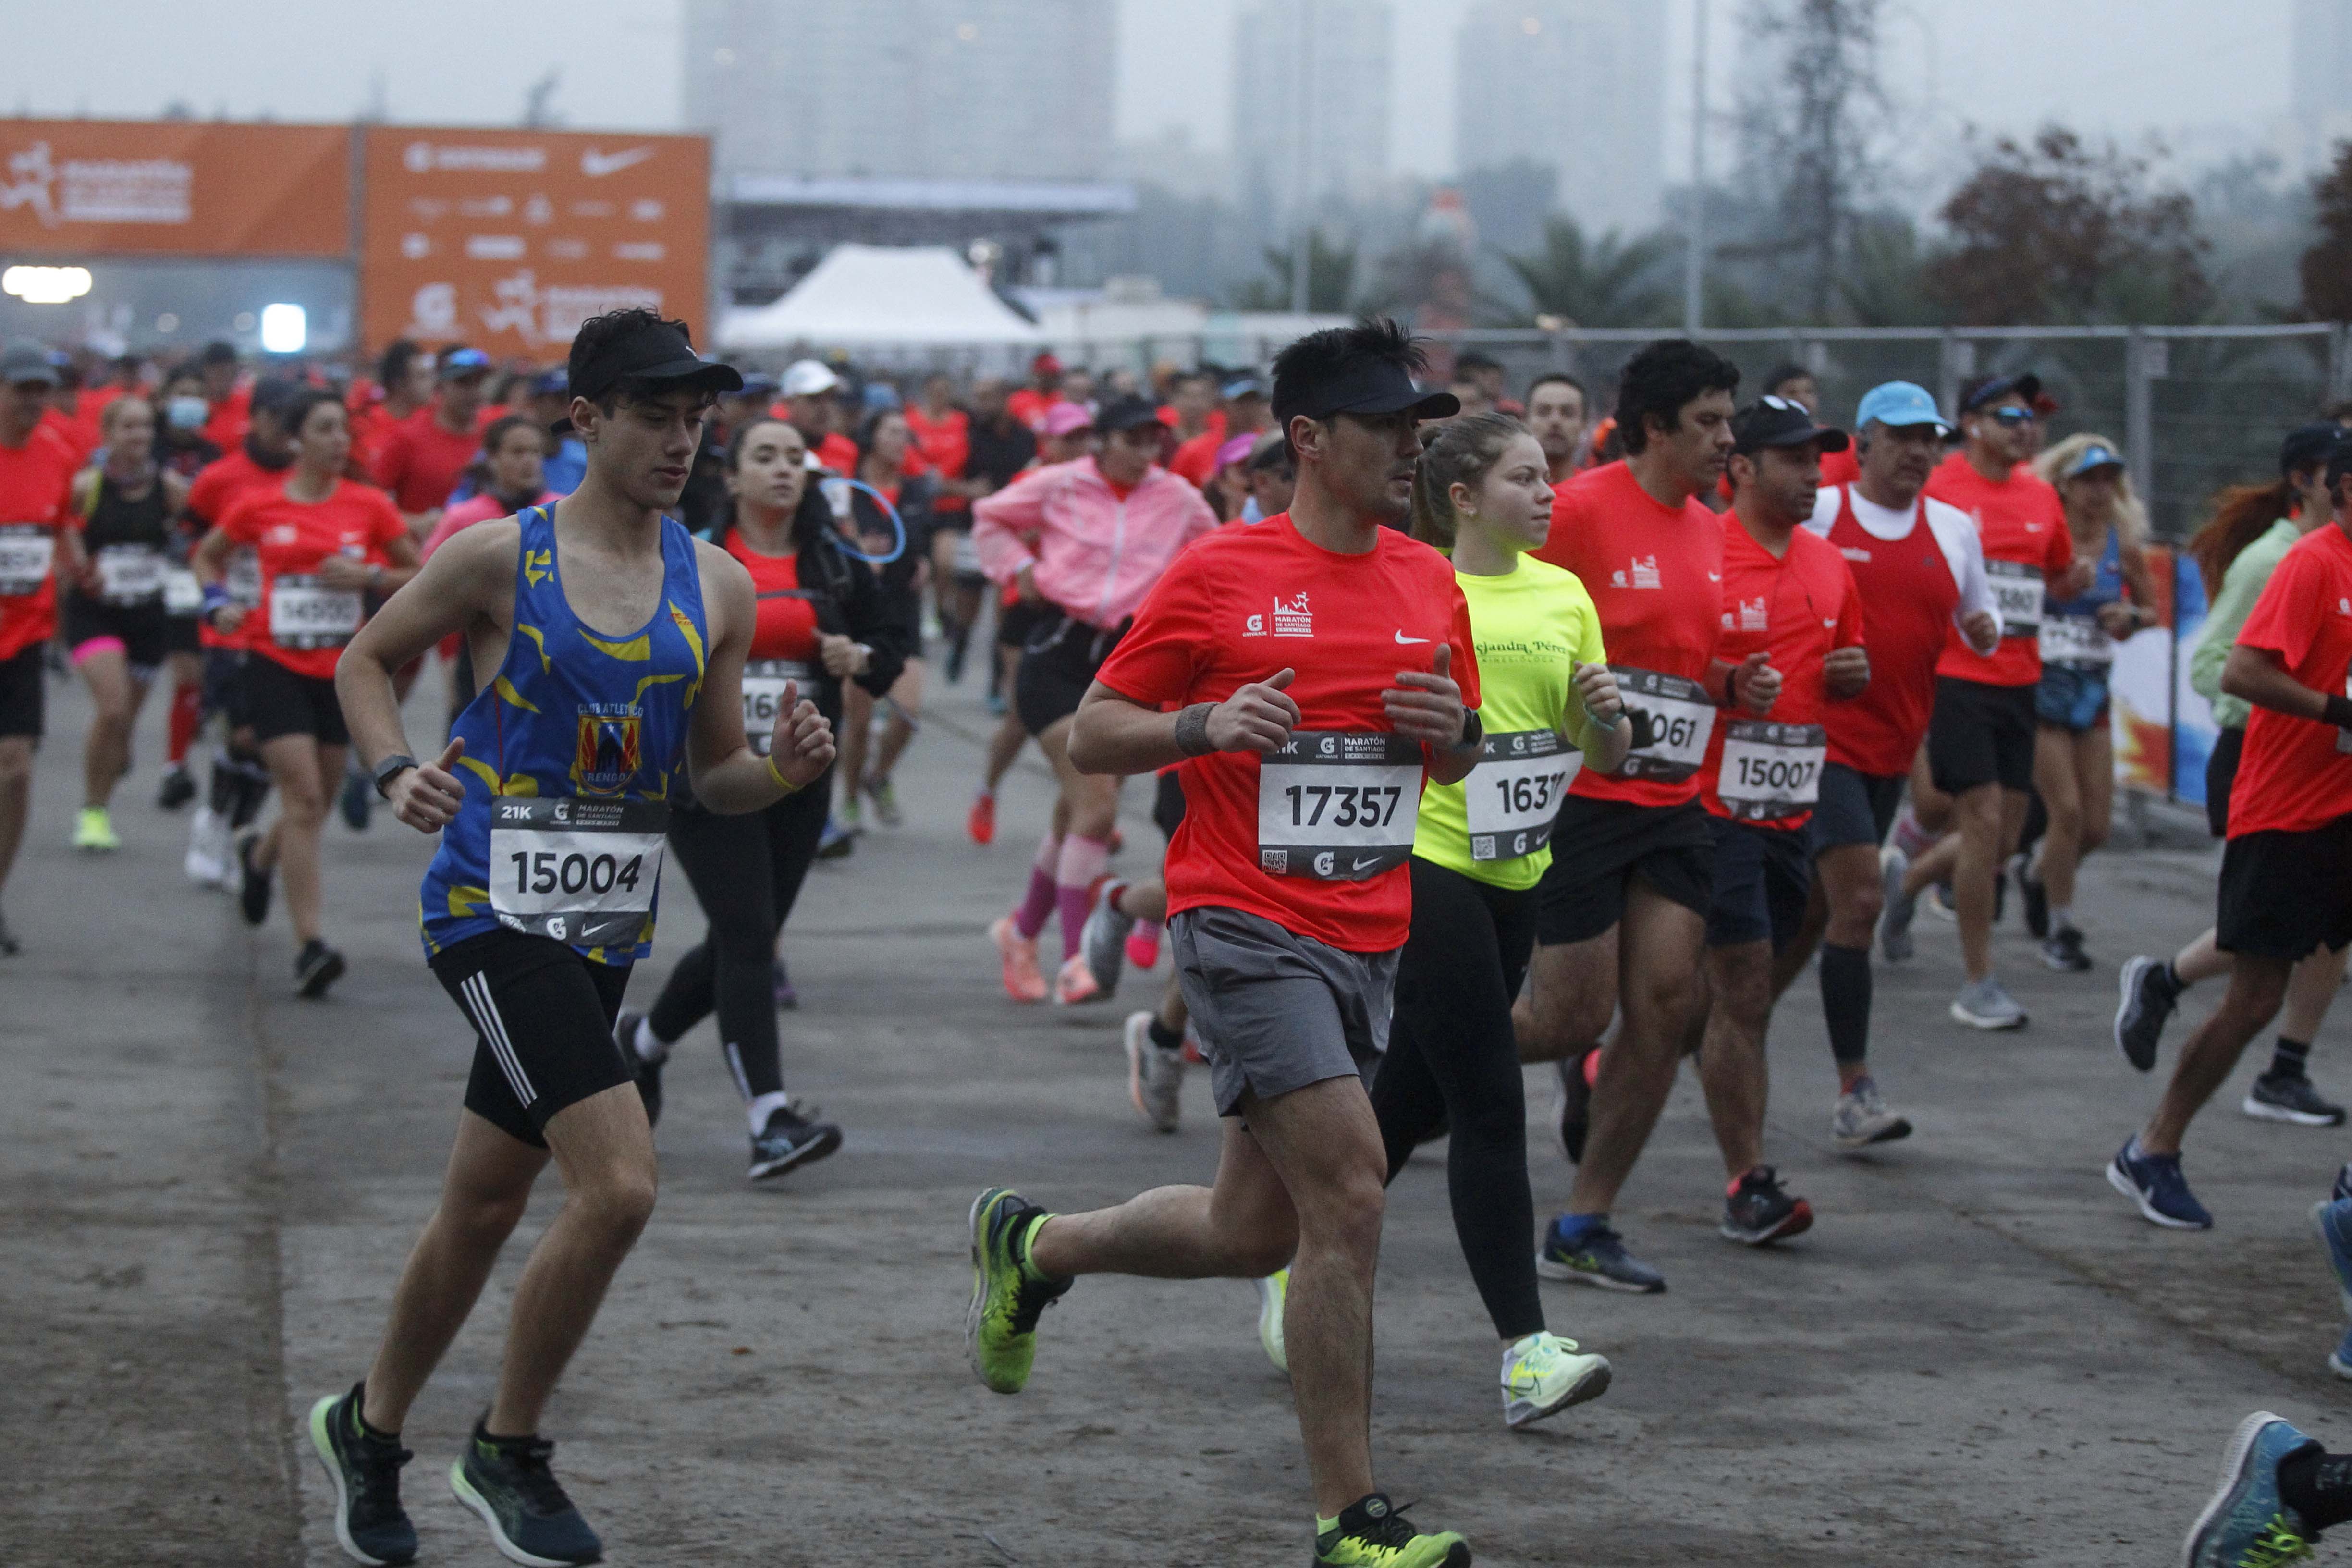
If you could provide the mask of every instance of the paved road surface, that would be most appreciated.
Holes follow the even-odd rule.
[[[1494,1344],[1454,1243],[1433,1149],[1391,1191],[1379,1310],[1378,1464],[1386,1486],[1474,1539],[1482,1563],[2168,1563],[2235,1418],[2263,1405],[2348,1444],[2343,1391],[2323,1366],[2342,1317],[2305,1214],[2347,1149],[2341,1134],[2258,1125],[2234,1110],[2249,1066],[2194,1134],[2189,1170],[2221,1228],[2187,1237],[2147,1226],[2104,1184],[2100,1169],[2159,1087],[2122,1067],[2106,1037],[2115,963],[2132,948],[2169,949],[2208,919],[2215,857],[2184,852],[2097,858],[2084,899],[2099,973],[2053,977],[2005,931],[2000,958],[2035,1020],[2021,1035],[1986,1037],[1944,1021],[1957,965],[1949,935],[1923,916],[1919,962],[1879,975],[1879,1070],[1920,1133],[1873,1159],[1838,1159],[1826,1135],[1832,1078],[1809,979],[1776,1027],[1771,1154],[1821,1215],[1813,1233],[1776,1252],[1742,1252],[1715,1236],[1723,1177],[1688,1074],[1628,1193],[1620,1223],[1673,1283],[1661,1299],[1546,1286],[1552,1325],[1612,1356],[1617,1381],[1604,1401],[1517,1436],[1500,1425]],[[784,1020],[788,1082],[850,1130],[843,1152],[767,1190],[746,1187],[741,1114],[707,1026],[670,1069],[660,1209],[549,1415],[565,1477],[618,1563],[1239,1563],[1298,1561],[1308,1512],[1286,1388],[1258,1352],[1246,1285],[1087,1281],[1046,1317],[1032,1390],[1012,1400],[982,1390],[961,1358],[966,1205],[979,1185],[1003,1179],[1063,1207],[1211,1173],[1214,1135],[1202,1075],[1187,1086],[1185,1131],[1154,1137],[1126,1105],[1115,1026],[1130,1001],[1070,1014],[1007,1005],[981,929],[1013,892],[1047,803],[1036,772],[1016,774],[993,849],[966,843],[960,821],[988,719],[966,696],[924,730],[901,782],[911,825],[817,872],[787,946],[803,1005]],[[149,714],[113,858],[67,853],[82,704],[58,686],[30,838],[5,904],[29,951],[0,967],[0,1278],[5,1279],[0,1559],[33,1564],[340,1563],[300,1413],[360,1375],[403,1255],[436,1195],[471,1043],[417,956],[413,899],[427,845],[396,826],[329,833],[330,929],[353,970],[323,1005],[291,1000],[285,926],[249,934],[226,901],[181,880],[182,823],[151,808],[162,712]],[[428,1563],[496,1561],[440,1478],[491,1385],[501,1314],[525,1246],[558,1202],[551,1177],[474,1321],[413,1414],[407,1492]],[[700,924],[678,878],[639,1001]],[[1538,1212],[1563,1202],[1570,1174],[1539,1124],[1531,1137]],[[2352,1091],[2341,1017],[2315,1056],[2322,1085]],[[1157,844],[1131,789],[1125,866],[1146,866]],[[1550,1085],[1529,1074],[1538,1124]]]

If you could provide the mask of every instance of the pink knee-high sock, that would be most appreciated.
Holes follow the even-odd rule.
[[[1023,937],[1034,940],[1055,907],[1055,872],[1063,853],[1064,837],[1049,830],[1041,842],[1033,864],[1024,900],[1013,914],[1015,927]]]
[[[1105,872],[1108,858],[1108,841],[1071,834],[1064,839],[1055,877],[1055,898],[1057,905],[1066,962],[1079,952],[1084,923],[1088,910],[1088,894],[1095,880]]]

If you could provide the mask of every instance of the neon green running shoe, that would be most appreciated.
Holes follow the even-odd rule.
[[[71,847],[78,850],[96,852],[112,852],[121,849],[121,841],[111,824],[109,813],[104,806],[85,806],[79,810]]]
[[[1002,1394],[1017,1394],[1025,1387],[1034,1363],[1035,1329],[1041,1311],[1070,1289],[1074,1279],[1051,1280],[1037,1275],[1028,1262],[1029,1242],[1049,1213],[1005,1187],[983,1190],[974,1201],[970,1215],[974,1284],[966,1323],[968,1353],[974,1370],[989,1388]]]
[[[1260,1302],[1258,1331],[1263,1348],[1275,1367],[1286,1376],[1288,1373],[1284,1321],[1288,1271],[1286,1268],[1255,1281]]]
[[[1318,1531],[1313,1563],[1319,1568],[1466,1568],[1474,1560],[1467,1541],[1458,1532],[1421,1533],[1402,1518],[1404,1510],[1392,1505],[1385,1494],[1374,1493],[1346,1508],[1331,1527]]]

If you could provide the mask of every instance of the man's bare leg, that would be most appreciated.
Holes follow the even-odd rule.
[[[2242,953],[2234,956],[2230,985],[2220,1008],[2193,1033],[2183,1047],[2158,1109],[2139,1136],[2140,1148],[2146,1154],[2178,1155],[2189,1121],[2232,1072],[2246,1045],[2278,1015],[2294,965],[2284,959]]]
[[[1762,1132],[1769,1085],[1765,1047],[1771,1002],[1772,952],[1769,940],[1708,949],[1705,958],[1711,996],[1698,1066],[1710,1119],[1727,1176],[1736,1181],[1763,1163]]]
[[[1318,1510],[1330,1518],[1374,1489],[1369,1450],[1372,1300],[1382,1211],[1385,1160],[1376,1121],[1360,1079],[1330,1079],[1269,1100],[1247,1100],[1241,1121],[1227,1120],[1215,1186],[1157,1188],[1112,1209],[1048,1218],[1030,1240],[1029,1259],[1040,1272],[1056,1277],[1110,1272],[1160,1278],[1261,1278],[1289,1263],[1284,1336]]]

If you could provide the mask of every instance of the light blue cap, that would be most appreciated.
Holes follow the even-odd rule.
[[[2066,471],[2064,478],[2073,479],[2097,468],[2111,468],[2120,469],[2126,467],[2123,458],[2110,447],[2101,443],[2093,443],[2084,448],[2077,459]]]
[[[1924,387],[1913,383],[1896,380],[1874,387],[1862,397],[1856,413],[1855,429],[1860,432],[1874,422],[1892,427],[1934,425],[1941,435],[1948,436],[1951,428],[1942,416],[1934,398]]]

